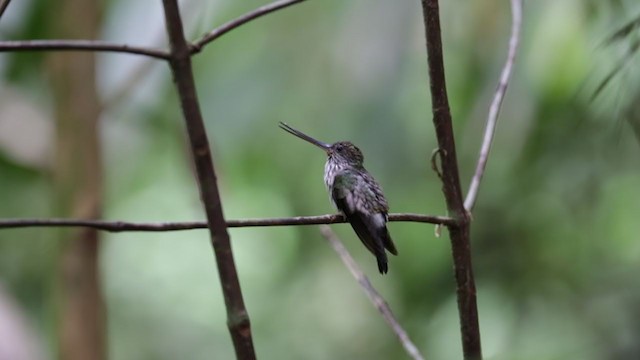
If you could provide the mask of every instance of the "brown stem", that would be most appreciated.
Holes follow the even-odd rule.
[[[108,52],[114,52],[125,53],[148,56],[157,59],[168,60],[169,55],[165,50],[133,46],[125,44],[112,43],[98,40],[26,40],[24,41],[0,41],[0,52],[17,51],[75,51]]]
[[[171,45],[170,64],[175,84],[178,92],[187,130],[196,171],[201,198],[205,209],[207,220],[210,225],[211,242],[215,255],[227,312],[227,323],[234,346],[237,359],[256,359],[252,337],[249,317],[246,310],[234,261],[229,235],[224,217],[214,168],[208,140],[197,96],[191,61],[190,49],[184,35],[184,31],[178,5],[176,0],[163,0],[164,11],[167,31]]]
[[[471,258],[469,231],[469,216],[464,207],[459,177],[452,121],[447,94],[443,59],[438,0],[422,0],[423,14],[424,21],[433,118],[438,144],[440,149],[443,190],[449,214],[456,220],[457,224],[448,226],[451,241],[455,275],[463,351],[465,359],[482,359],[475,286]]]
[[[54,98],[56,130],[55,162],[53,168],[55,211],[59,216],[67,216],[85,219],[97,219],[101,217],[103,192],[102,182],[103,174],[99,129],[100,108],[96,85],[96,53],[51,53],[47,58],[47,68]],[[74,360],[92,359],[99,360],[106,359],[105,323],[106,319],[100,272],[100,234],[94,229],[67,229],[59,232],[60,253],[58,258],[57,287],[56,293],[58,314],[59,337],[58,358]],[[96,36],[101,28],[101,7],[98,0],[64,0],[57,2],[59,12],[55,19],[51,34],[63,37]]]
[[[194,54],[200,52],[204,46],[217,39],[232,30],[260,17],[276,11],[304,1],[306,0],[279,0],[267,5],[263,6],[243,15],[220,26],[214,29],[210,32],[206,34],[199,40],[192,44],[191,49],[191,53]]]
[[[384,319],[389,325],[403,346],[408,355],[415,360],[424,360],[424,358],[401,325],[400,325],[385,299],[381,296],[373,286],[368,278],[359,267],[341,241],[328,225],[322,225],[319,230],[323,236],[331,245],[353,276],[357,281],[367,296],[381,314]]]
[[[149,223],[140,223],[117,221],[85,220],[79,219],[2,219],[0,223],[0,229],[35,227],[86,227],[111,232],[141,231],[154,232],[204,229],[208,228],[208,223],[203,221],[181,222]],[[343,216],[338,214],[327,214],[327,215],[281,218],[226,220],[227,228],[284,226],[330,224],[347,222]],[[451,225],[455,223],[452,219],[447,217],[405,213],[389,214],[389,221],[397,221],[427,223],[446,225]]]

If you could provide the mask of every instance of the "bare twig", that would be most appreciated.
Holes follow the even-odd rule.
[[[443,157],[441,156],[446,156],[446,154],[442,154],[442,149],[438,148],[437,148],[432,151],[432,152],[430,160],[432,169],[441,180],[443,180],[443,177],[441,172],[438,166],[437,161],[438,156]]]
[[[385,299],[381,296],[373,286],[370,281],[357,264],[353,258],[337,236],[328,225],[321,225],[320,231],[324,238],[328,241],[359,284],[367,296],[381,314],[384,319],[389,325],[398,338],[407,353],[412,359],[419,360],[425,359],[411,340],[406,332],[399,323],[394,315]]]
[[[27,40],[25,41],[0,41],[0,52],[15,51],[85,51],[108,52],[125,53],[148,56],[157,59],[168,60],[169,55],[166,51],[159,49],[140,47],[123,44],[114,43],[96,40]]]
[[[158,232],[203,229],[209,228],[207,222],[202,221],[151,223],[141,223],[118,221],[84,220],[78,219],[1,219],[0,224],[0,229],[36,227],[86,227],[111,232],[128,232],[135,231]],[[229,228],[282,226],[345,223],[346,221],[342,215],[336,214],[328,214],[328,215],[282,218],[227,220],[226,223]],[[397,221],[427,223],[442,225],[450,225],[454,223],[453,219],[447,217],[405,213],[389,214],[389,221]]]
[[[3,0],[1,4],[0,2],[0,18],[2,17],[9,4],[11,0]]]
[[[159,63],[153,58],[145,58],[138,62],[121,78],[125,79],[119,83],[117,87],[105,95],[101,105],[103,110],[109,111],[117,106],[121,102],[130,98],[130,94],[144,83],[151,73]],[[201,5],[201,0],[186,0],[182,2],[183,14],[183,18],[191,18],[198,10]],[[160,29],[151,29],[150,31],[156,33],[151,43],[156,47],[163,47],[166,42],[166,31],[162,23]]]
[[[475,284],[472,266],[469,234],[470,226],[469,214],[464,207],[460,183],[451,114],[447,95],[442,47],[438,0],[422,0],[423,16],[425,27],[425,32],[433,121],[438,142],[438,147],[444,151],[441,155],[441,167],[443,187],[448,213],[456,220],[457,224],[448,227],[452,248],[455,277],[457,288],[458,309],[460,321],[463,352],[465,360],[482,359]]]
[[[122,101],[130,99],[132,91],[139,87],[146,79],[154,68],[154,65],[159,64],[158,62],[151,58],[146,58],[145,60],[135,65],[135,67],[124,76],[124,79],[115,90],[106,95],[101,105],[101,109],[108,111],[115,108]]]
[[[239,281],[223,211],[208,139],[198,100],[191,60],[190,49],[184,35],[184,30],[177,0],[163,0],[166,27],[170,42],[170,66],[179,97],[188,135],[200,192],[210,230],[210,237],[216,260],[223,295],[227,312],[227,324],[233,343],[237,360],[254,360],[256,357],[252,337],[249,316],[246,309]]]
[[[474,175],[470,184],[464,204],[465,208],[471,212],[476,202],[481,181],[484,174],[495,132],[497,121],[500,111],[509,83],[519,43],[522,19],[522,0],[511,0],[512,18],[512,24],[507,59],[503,67],[500,77],[499,83],[490,106],[484,137]]]
[[[226,23],[218,27],[206,34],[200,39],[191,45],[191,53],[194,54],[200,52],[204,46],[217,39],[232,30],[262,16],[304,1],[306,0],[279,0],[267,5],[263,6],[252,11]]]

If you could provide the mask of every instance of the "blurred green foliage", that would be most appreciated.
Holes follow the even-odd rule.
[[[640,288],[636,278],[640,268],[640,181],[638,141],[632,126],[640,113],[639,62],[636,55],[594,100],[590,96],[639,33],[611,45],[600,45],[608,36],[640,14],[640,7],[635,1],[527,1],[522,43],[471,227],[483,346],[487,359],[630,359],[640,357]],[[209,132],[227,218],[268,217],[321,214],[333,211],[322,183],[323,153],[284,134],[276,125],[281,120],[325,141],[349,139],[363,149],[367,167],[383,186],[393,212],[445,213],[439,181],[429,168],[427,159],[436,145],[430,115],[424,42],[419,3],[376,0],[340,1],[310,1],[259,20],[222,37],[194,59],[198,90]],[[400,344],[314,227],[232,229],[232,241],[260,359],[395,359],[404,357]],[[205,231],[158,234],[104,234],[102,261],[108,316],[109,353],[111,359],[229,359],[233,357],[214,261]],[[181,115],[167,67],[128,55],[100,54],[98,79],[105,103],[102,125],[106,170],[106,218],[134,221],[202,220],[203,216],[185,144]],[[371,258],[347,225],[334,226],[428,359],[461,358],[459,331],[451,259],[446,233],[436,239],[432,225],[393,223],[389,226],[401,254],[390,260],[390,274],[380,277]],[[454,117],[463,185],[468,183],[475,163],[488,106],[505,56],[510,23],[508,1],[441,3],[448,88]],[[0,216],[5,217],[47,217],[52,206],[48,162],[26,160],[36,131],[51,136],[51,90],[41,70],[44,53],[4,54],[0,58],[3,97],[0,124],[33,108],[39,116],[19,116],[31,129],[0,127],[8,136],[0,136]],[[20,303],[49,350],[53,336],[51,276],[54,259],[53,229],[25,229],[0,231],[0,280]],[[130,43],[163,45],[163,19],[158,1],[107,1],[104,39]],[[51,3],[44,0],[12,3],[0,24],[3,39],[47,38]],[[186,1],[182,8],[191,39],[263,2],[255,1],[221,1]],[[145,69],[139,81],[126,84],[140,69]],[[20,106],[6,100],[7,93],[20,99]],[[48,143],[42,157],[52,152]]]

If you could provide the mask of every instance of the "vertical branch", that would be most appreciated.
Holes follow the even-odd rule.
[[[100,110],[95,81],[95,53],[58,53],[50,56],[48,62],[55,99],[56,133],[56,145],[54,171],[56,214],[88,219],[100,219],[102,212],[102,165],[98,132]],[[96,229],[73,229],[59,232],[62,240],[58,267],[57,290],[59,327],[59,358],[73,360],[93,359],[106,359],[104,333],[105,329],[104,302],[100,284],[99,261],[100,238]],[[60,14],[55,23],[55,32],[62,37],[69,38],[87,36],[96,37],[99,31],[101,18],[99,1],[73,0],[60,1]]]
[[[204,124],[197,97],[188,43],[185,39],[182,22],[176,0],[163,0],[166,25],[171,47],[170,65],[179,96],[189,138],[197,175],[200,193],[210,228],[211,242],[215,255],[224,298],[227,311],[227,323],[238,359],[255,359],[255,355],[248,314],[245,307],[232,252],[230,240],[222,209],[216,177]]]
[[[460,183],[451,115],[447,96],[442,47],[438,0],[422,0],[423,14],[424,21],[432,106],[433,119],[441,158],[441,171],[443,186],[443,190],[449,214],[456,220],[457,224],[448,226],[452,248],[457,294],[458,309],[461,327],[462,346],[465,359],[482,359],[475,286],[471,258],[469,230],[469,216],[464,207]]]

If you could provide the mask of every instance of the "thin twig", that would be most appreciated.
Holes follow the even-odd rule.
[[[0,5],[0,18],[2,17],[9,4],[11,0],[3,0],[1,4]]]
[[[124,79],[117,88],[105,96],[101,104],[101,109],[108,111],[116,108],[116,105],[126,100],[130,100],[132,91],[140,87],[149,76],[154,67],[158,62],[151,58],[145,58],[144,60],[136,64],[134,68],[127,73],[124,77]]]
[[[475,283],[471,259],[470,232],[470,223],[469,214],[464,207],[460,182],[453,128],[446,87],[439,12],[438,0],[422,0],[423,16],[424,23],[433,121],[439,148],[444,151],[440,153],[443,190],[449,215],[457,221],[456,225],[448,227],[451,243],[456,284],[459,317],[460,321],[463,353],[465,360],[476,360],[482,358]]]
[[[512,18],[512,24],[507,59],[501,73],[499,83],[490,106],[484,137],[474,175],[470,184],[464,204],[465,208],[470,212],[473,210],[476,202],[481,181],[484,174],[495,132],[497,121],[500,111],[511,77],[514,63],[518,48],[521,30],[522,16],[522,0],[511,0]]]
[[[431,166],[432,169],[441,180],[443,180],[443,177],[441,172],[438,167],[437,160],[439,154],[441,156],[439,157],[446,156],[446,154],[441,154],[443,149],[437,148],[432,151],[432,152],[430,160]]]
[[[170,42],[170,65],[174,81],[179,97],[187,131],[201,198],[205,211],[210,231],[210,238],[216,260],[218,274],[227,312],[227,325],[233,342],[236,358],[240,360],[256,360],[249,316],[245,306],[232,251],[231,244],[224,215],[210,148],[197,94],[191,59],[190,49],[184,35],[184,30],[177,0],[163,0],[163,5],[167,32]]]
[[[70,219],[0,219],[0,229],[39,227],[83,227],[92,228],[109,232],[129,232],[134,231],[157,232],[204,229],[208,228],[207,222],[201,221],[179,222],[164,222],[160,223],[113,221]],[[311,225],[345,223],[346,221],[342,215],[336,214],[328,214],[326,215],[282,218],[227,220],[227,228],[290,226],[297,225]],[[441,225],[453,225],[453,219],[447,217],[405,213],[389,214],[389,221],[429,223]]]
[[[191,45],[191,53],[195,54],[201,51],[203,47],[232,30],[262,16],[304,1],[306,0],[280,0],[258,8],[218,27],[206,34],[199,40],[195,42]]]
[[[169,60],[169,55],[166,51],[159,49],[140,47],[124,44],[114,43],[97,40],[27,40],[23,41],[0,41],[0,52],[15,51],[85,51],[108,52],[124,53],[148,56],[153,58],[165,60]]]
[[[398,338],[407,353],[412,359],[419,360],[424,360],[418,349],[411,340],[406,332],[399,323],[394,315],[385,299],[381,296],[373,286],[368,278],[359,267],[341,241],[328,225],[321,225],[320,231],[324,238],[328,241],[359,284],[367,296],[381,314],[384,319],[389,325]]]
[[[115,108],[121,102],[131,98],[131,93],[138,88],[149,78],[152,71],[158,63],[154,58],[145,58],[138,62],[121,78],[125,79],[119,83],[117,87],[105,95],[101,105],[103,110],[109,111]],[[186,0],[182,2],[182,8],[186,10],[187,14],[182,16],[189,19],[198,11],[201,6],[201,0]],[[161,48],[166,42],[166,32],[162,23],[160,28],[149,30],[157,33],[151,43]]]

